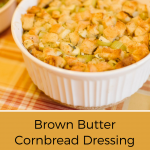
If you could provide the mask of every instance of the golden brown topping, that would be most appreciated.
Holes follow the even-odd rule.
[[[125,67],[133,64],[147,56],[149,54],[150,34],[150,18],[148,18],[148,10],[146,5],[137,2],[133,0],[63,0],[39,0],[38,6],[34,6],[28,9],[26,14],[22,16],[23,35],[22,37],[25,48],[35,57],[51,65],[65,69],[70,70],[84,72],[101,72]]]

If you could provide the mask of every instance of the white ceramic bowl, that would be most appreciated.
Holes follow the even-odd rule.
[[[149,55],[140,61],[130,66],[120,69],[112,71],[103,72],[97,73],[89,73],[69,71],[51,66],[39,60],[31,55],[24,47],[22,43],[22,33],[21,14],[25,14],[27,9],[32,6],[37,4],[38,0],[23,0],[18,7],[15,12],[12,21],[12,33],[15,41],[22,52],[26,67],[30,76],[33,81],[38,87],[41,90],[47,95],[54,99],[66,104],[75,106],[90,107],[100,107],[106,105],[114,104],[119,102],[125,98],[130,96],[136,92],[143,84],[147,79],[150,73],[150,55]],[[145,0],[145,2],[149,2]]]
[[[0,9],[0,33],[10,26],[11,20],[16,7],[16,0],[10,0],[1,8]]]

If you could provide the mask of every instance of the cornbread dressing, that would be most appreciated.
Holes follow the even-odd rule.
[[[50,65],[68,70],[84,72],[100,72],[122,68],[128,66],[141,60],[149,54],[150,26],[150,19],[148,16],[148,12],[147,5],[135,1],[117,0],[39,0],[38,5],[32,7],[27,10],[27,14],[22,15],[23,39],[23,43],[25,47],[33,56]]]

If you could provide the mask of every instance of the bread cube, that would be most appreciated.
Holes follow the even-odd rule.
[[[55,33],[49,33],[45,34],[42,38],[42,42],[45,43],[53,42],[57,42],[58,38],[58,35]]]
[[[49,3],[53,1],[51,0],[39,0],[38,5],[40,8],[43,8],[49,4],[51,4]]]
[[[118,19],[126,23],[130,21],[131,19],[125,12],[121,11],[116,15]]]
[[[30,30],[33,26],[34,20],[34,16],[36,15],[32,14],[26,14],[22,15],[21,22],[22,20],[22,26],[24,30]]]
[[[98,46],[96,42],[97,41],[93,41],[86,39],[85,39],[81,45],[80,48],[81,52],[86,54],[90,54],[91,55],[96,47]]]
[[[117,28],[119,37],[122,37],[124,34],[126,30],[126,26],[123,22],[119,21],[118,20],[115,27]]]
[[[135,31],[135,36],[141,36],[147,33],[147,31],[143,28],[139,26],[138,26]]]
[[[119,33],[116,27],[111,27],[113,26],[109,27],[106,27],[108,28],[104,29],[103,33],[106,38],[107,39],[112,42],[114,39],[115,41],[115,39],[118,35]]]

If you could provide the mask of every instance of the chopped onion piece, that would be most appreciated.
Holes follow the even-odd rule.
[[[85,39],[87,36],[87,30],[83,30],[78,32],[80,36],[84,37]]]
[[[65,29],[64,31],[59,34],[59,38],[64,39],[71,31],[69,29]]]
[[[39,44],[39,50],[43,51],[44,47],[43,43],[41,41]]]
[[[77,46],[76,49],[73,50],[71,54],[74,56],[79,55],[80,55],[80,50]]]

